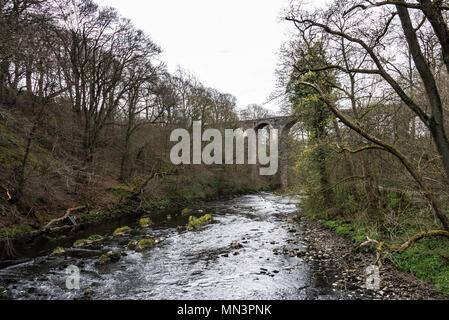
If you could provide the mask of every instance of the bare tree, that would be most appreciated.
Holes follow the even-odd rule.
[[[240,118],[244,120],[261,119],[268,118],[274,116],[274,114],[269,110],[259,105],[255,104],[250,104],[252,105],[249,105],[244,109],[240,111]]]
[[[449,143],[444,125],[444,117],[440,91],[437,84],[434,73],[429,66],[431,64],[424,54],[422,48],[424,44],[419,39],[417,34],[421,28],[427,24],[431,23],[441,47],[441,58],[447,66],[448,49],[447,38],[443,38],[448,28],[444,18],[444,12],[448,6],[442,1],[428,1],[410,2],[402,1],[362,1],[336,2],[326,11],[307,12],[297,8],[292,8],[286,20],[293,22],[299,30],[317,29],[323,32],[337,43],[345,40],[351,44],[351,49],[358,54],[363,63],[357,67],[348,67],[338,57],[330,64],[310,69],[319,72],[324,70],[335,69],[345,73],[368,74],[381,77],[385,83],[389,85],[403,102],[409,107],[429,130],[441,157],[447,177],[449,177]],[[402,81],[404,76],[401,64],[400,52],[393,50],[402,32],[405,39],[417,70],[421,78],[426,94],[427,99],[426,104],[420,103],[407,92],[407,88]],[[413,10],[417,13],[414,24],[409,10]],[[364,21],[362,26],[359,21]]]

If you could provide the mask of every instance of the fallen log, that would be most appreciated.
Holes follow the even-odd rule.
[[[388,251],[395,252],[401,254],[409,248],[415,243],[420,240],[424,238],[433,237],[444,237],[449,238],[449,232],[444,230],[432,230],[421,232],[415,235],[401,245],[397,246],[390,245],[385,243],[386,242],[379,241],[372,239],[367,236],[367,241],[366,241],[359,245],[356,249],[357,250],[362,247],[366,246],[370,244],[374,244],[378,247],[376,248],[377,252],[376,263],[380,263],[380,256],[385,247]]]
[[[87,205],[83,205],[78,207],[67,209],[65,215],[59,218],[54,219],[49,222],[44,228],[44,229],[48,229],[51,225],[57,222],[62,221],[69,217],[71,213],[82,210],[83,210],[89,207]]]

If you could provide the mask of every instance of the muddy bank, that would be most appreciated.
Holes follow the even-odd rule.
[[[363,248],[359,250],[355,251],[356,246],[351,240],[339,235],[333,231],[325,228],[318,222],[313,222],[307,217],[301,216],[299,212],[288,216],[287,220],[296,222],[302,233],[296,237],[302,241],[307,249],[303,255],[303,259],[308,262],[317,266],[317,269],[329,269],[328,263],[330,260],[335,271],[335,277],[327,279],[328,283],[336,290],[341,290],[350,292],[370,299],[389,300],[447,300],[449,297],[436,291],[431,285],[420,280],[410,274],[395,269],[390,261],[385,261],[380,271],[381,282],[380,285],[380,290],[376,292],[366,289],[366,269],[369,265],[373,265],[376,260],[376,255],[367,248]]]

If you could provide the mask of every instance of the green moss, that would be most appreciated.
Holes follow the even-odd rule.
[[[143,239],[138,242],[135,248],[135,251],[141,251],[145,249],[153,247],[155,244],[155,240],[150,238],[146,238],[148,239]]]
[[[164,206],[168,205],[172,203],[172,199],[162,199],[160,200],[152,201],[150,204],[150,205],[155,206]]]
[[[401,254],[395,253],[388,255],[397,269],[411,273],[418,278],[434,285],[437,290],[445,294],[449,294],[449,240],[445,239],[429,238],[416,243],[411,247]],[[341,235],[350,237],[357,245],[365,241],[367,236],[373,239],[379,240],[379,236],[374,232],[362,227],[356,228],[351,224],[345,223],[338,221],[325,221],[323,225]],[[414,228],[410,227],[404,239],[408,239],[410,236],[418,231]]]
[[[110,192],[115,196],[120,199],[130,199],[135,194],[135,190],[134,187],[126,185],[118,185],[120,186],[116,186],[109,189],[107,190]]]
[[[52,255],[58,255],[64,253],[65,253],[65,252],[64,248],[60,247],[58,247],[54,249],[52,253]]]
[[[108,261],[109,261],[109,256],[106,254],[104,254],[100,256],[98,260],[99,263],[104,263]]]
[[[5,236],[14,236],[20,234],[29,232],[33,231],[33,229],[30,225],[26,224],[22,224],[18,225],[13,225],[3,230],[0,230],[0,236],[4,237]]]
[[[117,208],[110,210],[110,213],[113,215],[119,215],[123,213],[123,211],[121,209]]]
[[[120,252],[116,251],[110,251],[105,254],[101,255],[98,260],[99,263],[102,264],[112,261],[113,262],[120,260],[121,256]]]
[[[99,235],[92,235],[85,239],[80,239],[74,242],[73,246],[77,247],[82,246],[86,244],[91,244],[91,243],[99,241],[103,239],[103,237]]]
[[[104,238],[100,235],[96,234],[97,235],[92,235],[86,239],[90,240],[88,241],[96,241],[101,240]]]
[[[197,228],[205,224],[210,222],[212,220],[212,216],[209,214],[207,214],[199,218],[193,217],[195,216],[190,216],[187,228],[188,230],[192,230]]]
[[[186,208],[184,208],[181,212],[182,215],[187,215],[191,213],[192,211],[192,209]]]
[[[80,240],[76,240],[73,244],[73,246],[77,247],[78,246],[84,245],[87,240],[85,239],[78,239]]]
[[[146,227],[150,225],[152,222],[150,218],[141,218],[139,221],[139,225],[142,227]]]
[[[105,213],[101,211],[96,211],[98,212],[86,213],[82,213],[80,216],[82,220],[90,220],[101,217],[105,215]]]
[[[177,181],[177,177],[167,175],[163,177],[163,180],[167,182],[172,183]]]
[[[126,226],[118,228],[112,233],[115,235],[119,235],[124,233],[129,232],[132,230],[130,227]]]
[[[10,168],[20,165],[23,159],[23,149],[20,145],[19,142],[13,134],[9,130],[6,126],[0,124],[0,133],[2,137],[2,142],[3,142],[0,146],[0,164],[4,165],[5,167]]]
[[[185,196],[185,199],[189,201],[201,199],[205,196],[204,195],[200,195],[193,194]]]

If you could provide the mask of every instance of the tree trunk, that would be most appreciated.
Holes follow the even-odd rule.
[[[319,94],[320,98],[343,123],[369,141],[375,144],[378,149],[386,151],[395,156],[404,166],[417,183],[422,191],[425,197],[431,205],[437,217],[446,231],[449,231],[449,220],[442,208],[440,201],[427,184],[416,168],[412,164],[405,155],[393,146],[370,134],[348,118],[336,108],[334,104],[327,99],[320,87],[314,84],[302,81],[300,81],[299,84],[314,88]]]

